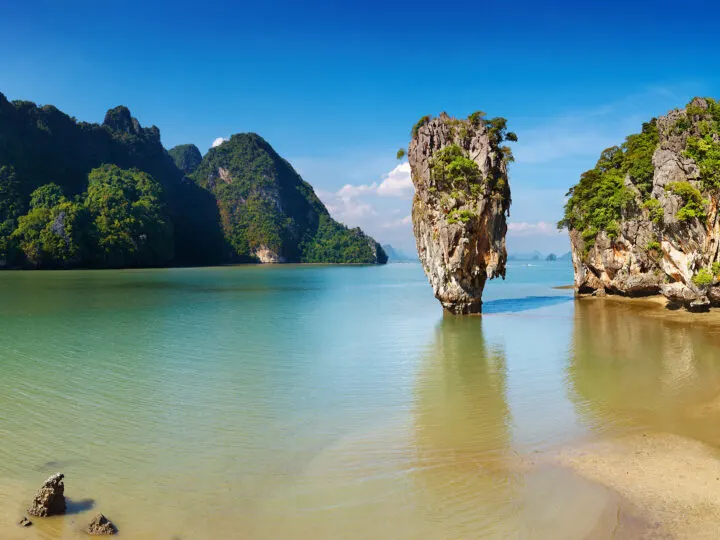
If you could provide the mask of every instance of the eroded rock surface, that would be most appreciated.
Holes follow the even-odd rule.
[[[64,475],[61,473],[56,473],[46,480],[42,486],[37,492],[31,504],[28,508],[28,513],[33,516],[44,517],[63,514],[66,512],[66,503],[64,495]]]
[[[477,313],[481,311],[483,289],[487,280],[505,276],[507,218],[511,202],[506,163],[512,160],[512,152],[501,143],[506,140],[515,141],[517,136],[506,130],[506,120],[501,118],[487,120],[482,113],[475,113],[465,120],[454,119],[444,113],[435,118],[424,117],[413,129],[408,155],[415,192],[412,210],[412,219],[419,257],[437,298],[448,312],[459,314]]]
[[[101,513],[98,513],[91,521],[87,528],[87,533],[92,536],[104,536],[116,534],[118,531],[117,527],[105,516]]]
[[[569,228],[577,293],[590,293],[602,289],[609,293],[630,296],[663,294],[670,302],[701,311],[711,304],[720,305],[718,282],[720,270],[720,220],[718,216],[718,176],[720,169],[707,160],[720,150],[720,107],[713,100],[696,98],[685,107],[643,125],[643,133],[628,137],[624,146],[605,149],[595,168],[583,174],[580,183],[572,189],[563,224]]]

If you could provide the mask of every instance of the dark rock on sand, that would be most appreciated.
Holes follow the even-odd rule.
[[[63,480],[65,476],[61,473],[56,473],[46,480],[42,487],[38,490],[31,504],[28,508],[28,513],[34,516],[43,517],[62,514],[66,513],[66,503],[64,495],[64,485]]]
[[[32,526],[32,521],[31,521],[26,517],[25,516],[19,520],[18,525],[22,527],[28,527]]]
[[[98,513],[91,521],[87,528],[87,533],[92,536],[113,535],[118,532],[117,528],[107,517],[100,513]]]

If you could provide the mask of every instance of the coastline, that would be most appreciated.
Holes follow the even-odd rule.
[[[668,299],[661,295],[657,295],[638,297],[630,297],[615,295],[610,295],[599,297],[584,294],[576,296],[576,301],[583,302],[609,302],[625,306],[633,310],[635,314],[646,317],[651,317],[678,324],[701,324],[713,327],[720,327],[720,308],[711,308],[706,312],[692,312],[682,308],[674,309],[668,308]]]

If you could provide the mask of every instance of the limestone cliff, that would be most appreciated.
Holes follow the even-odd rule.
[[[437,298],[448,312],[459,314],[477,313],[481,311],[481,297],[487,279],[505,276],[506,251],[505,240],[507,229],[506,220],[511,202],[506,163],[512,160],[512,152],[501,142],[518,140],[513,132],[506,132],[506,121],[502,118],[486,119],[483,113],[475,113],[465,120],[454,119],[444,113],[436,118],[424,117],[413,129],[408,155],[415,192],[412,210],[412,219],[419,257]]]
[[[284,263],[282,262],[383,264],[388,260],[381,246],[358,228],[348,228],[333,219],[310,185],[301,178],[288,161],[284,159],[259,135],[250,133],[234,134],[229,140],[209,150],[191,177],[216,197],[222,226],[229,248],[228,259],[238,262]]]
[[[720,305],[720,288],[717,283],[720,272],[720,222],[718,216],[718,195],[720,191],[720,106],[714,100],[695,98],[685,109],[675,110],[644,125],[642,133],[630,136],[622,146],[604,150],[595,168],[583,174],[579,183],[570,190],[564,219],[559,226],[567,226],[570,233],[576,290],[580,293],[596,292],[634,296],[662,293],[673,303],[684,305],[691,309],[703,309],[712,304]]]

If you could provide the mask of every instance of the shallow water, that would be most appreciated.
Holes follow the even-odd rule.
[[[638,432],[671,433],[720,446],[720,337],[709,328],[642,316],[635,305],[598,301],[573,301],[572,291],[552,289],[573,281],[569,263],[512,264],[507,279],[487,286],[483,317],[444,317],[418,264],[371,267],[294,266],[85,272],[3,272],[0,281],[0,538],[75,539],[96,510],[110,516],[126,538],[352,539],[609,538],[615,531],[622,500],[615,491],[564,468],[535,462],[534,457],[585,441],[607,440]],[[70,515],[38,521],[27,531],[14,525],[35,489],[53,471],[65,472]]]

